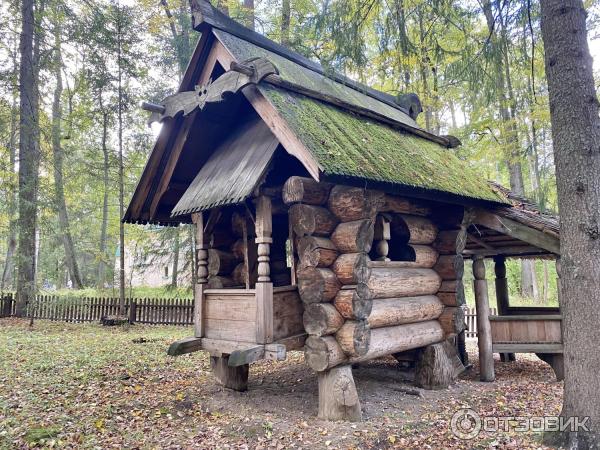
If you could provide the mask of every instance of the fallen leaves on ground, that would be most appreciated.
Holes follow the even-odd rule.
[[[560,411],[563,384],[555,381],[551,369],[533,355],[519,355],[515,363],[496,362],[497,382],[479,383],[475,347],[469,347],[473,368],[447,390],[425,391],[423,399],[391,388],[395,385],[411,385],[392,358],[362,364],[354,373],[365,420],[361,423],[329,422],[316,419],[317,399],[317,376],[304,365],[302,353],[292,352],[285,362],[259,362],[251,367],[248,393],[239,393],[220,388],[211,376],[208,356],[201,352],[174,358],[166,356],[166,348],[172,341],[192,335],[192,328],[136,325],[128,329],[103,327],[96,324],[74,324],[39,321],[29,330],[27,321],[0,318],[0,449],[24,448],[239,449],[341,449],[398,448],[402,449],[543,448],[540,434],[508,432],[481,433],[473,440],[458,439],[449,428],[452,415],[461,408],[471,407],[482,416],[530,416],[557,415]]]

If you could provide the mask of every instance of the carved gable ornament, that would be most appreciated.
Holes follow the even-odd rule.
[[[179,92],[166,97],[160,104],[142,102],[142,108],[152,113],[147,124],[154,122],[161,122],[168,117],[172,118],[181,113],[186,117],[197,108],[201,110],[208,104],[222,102],[229,96],[235,95],[244,87],[251,84],[257,84],[267,76],[272,74],[279,75],[278,69],[266,58],[252,58],[240,63],[232,62],[230,69],[213,82],[209,82],[206,86],[196,86],[194,91]]]

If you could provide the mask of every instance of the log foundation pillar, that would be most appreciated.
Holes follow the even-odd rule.
[[[318,372],[319,396],[319,402],[318,417],[327,420],[341,420],[358,422],[362,420],[361,408],[350,365],[342,365],[323,372]]]
[[[415,372],[415,384],[419,387],[426,389],[446,389],[454,379],[454,375],[455,369],[452,361],[445,346],[446,342],[429,345],[419,352]]]
[[[485,276],[485,265],[482,257],[475,257],[473,262],[474,288],[476,306],[477,324],[477,334],[479,354],[480,374],[480,380],[490,382],[495,380],[493,355],[492,350],[492,344],[491,327],[489,319],[489,306],[487,282]]]
[[[555,374],[557,381],[561,381],[564,380],[564,358],[563,354],[538,353],[536,355],[542,360],[551,366]]]
[[[249,364],[246,364],[239,366],[232,367],[228,365],[229,356],[215,357],[210,356],[210,363],[213,374],[219,383],[226,388],[238,391],[246,391],[248,386]]]

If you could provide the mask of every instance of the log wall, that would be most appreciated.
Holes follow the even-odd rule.
[[[457,285],[461,276],[459,262],[446,257],[456,255],[456,240],[449,243],[444,229],[442,233],[429,206],[417,200],[402,198],[360,188],[326,184],[320,185],[308,179],[293,176],[283,187],[284,200],[290,207],[290,224],[296,235],[298,256],[297,277],[300,297],[305,306],[304,329],[309,335],[305,349],[305,360],[316,371],[323,371],[348,362],[362,361],[439,342],[455,334],[462,316],[456,310]],[[394,255],[408,255],[405,261],[389,261],[386,252],[395,245],[403,249]],[[438,238],[441,233],[444,245],[438,245]]]

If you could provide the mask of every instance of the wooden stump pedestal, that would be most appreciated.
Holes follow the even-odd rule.
[[[228,365],[228,356],[216,357],[211,356],[210,359],[211,368],[214,375],[218,382],[223,386],[230,389],[238,391],[246,391],[248,386],[249,364],[245,364],[240,366],[232,367]]]
[[[326,371],[318,373],[319,395],[319,402],[318,417],[322,419],[329,420],[361,421],[362,417],[361,408],[350,365],[341,365]]]

